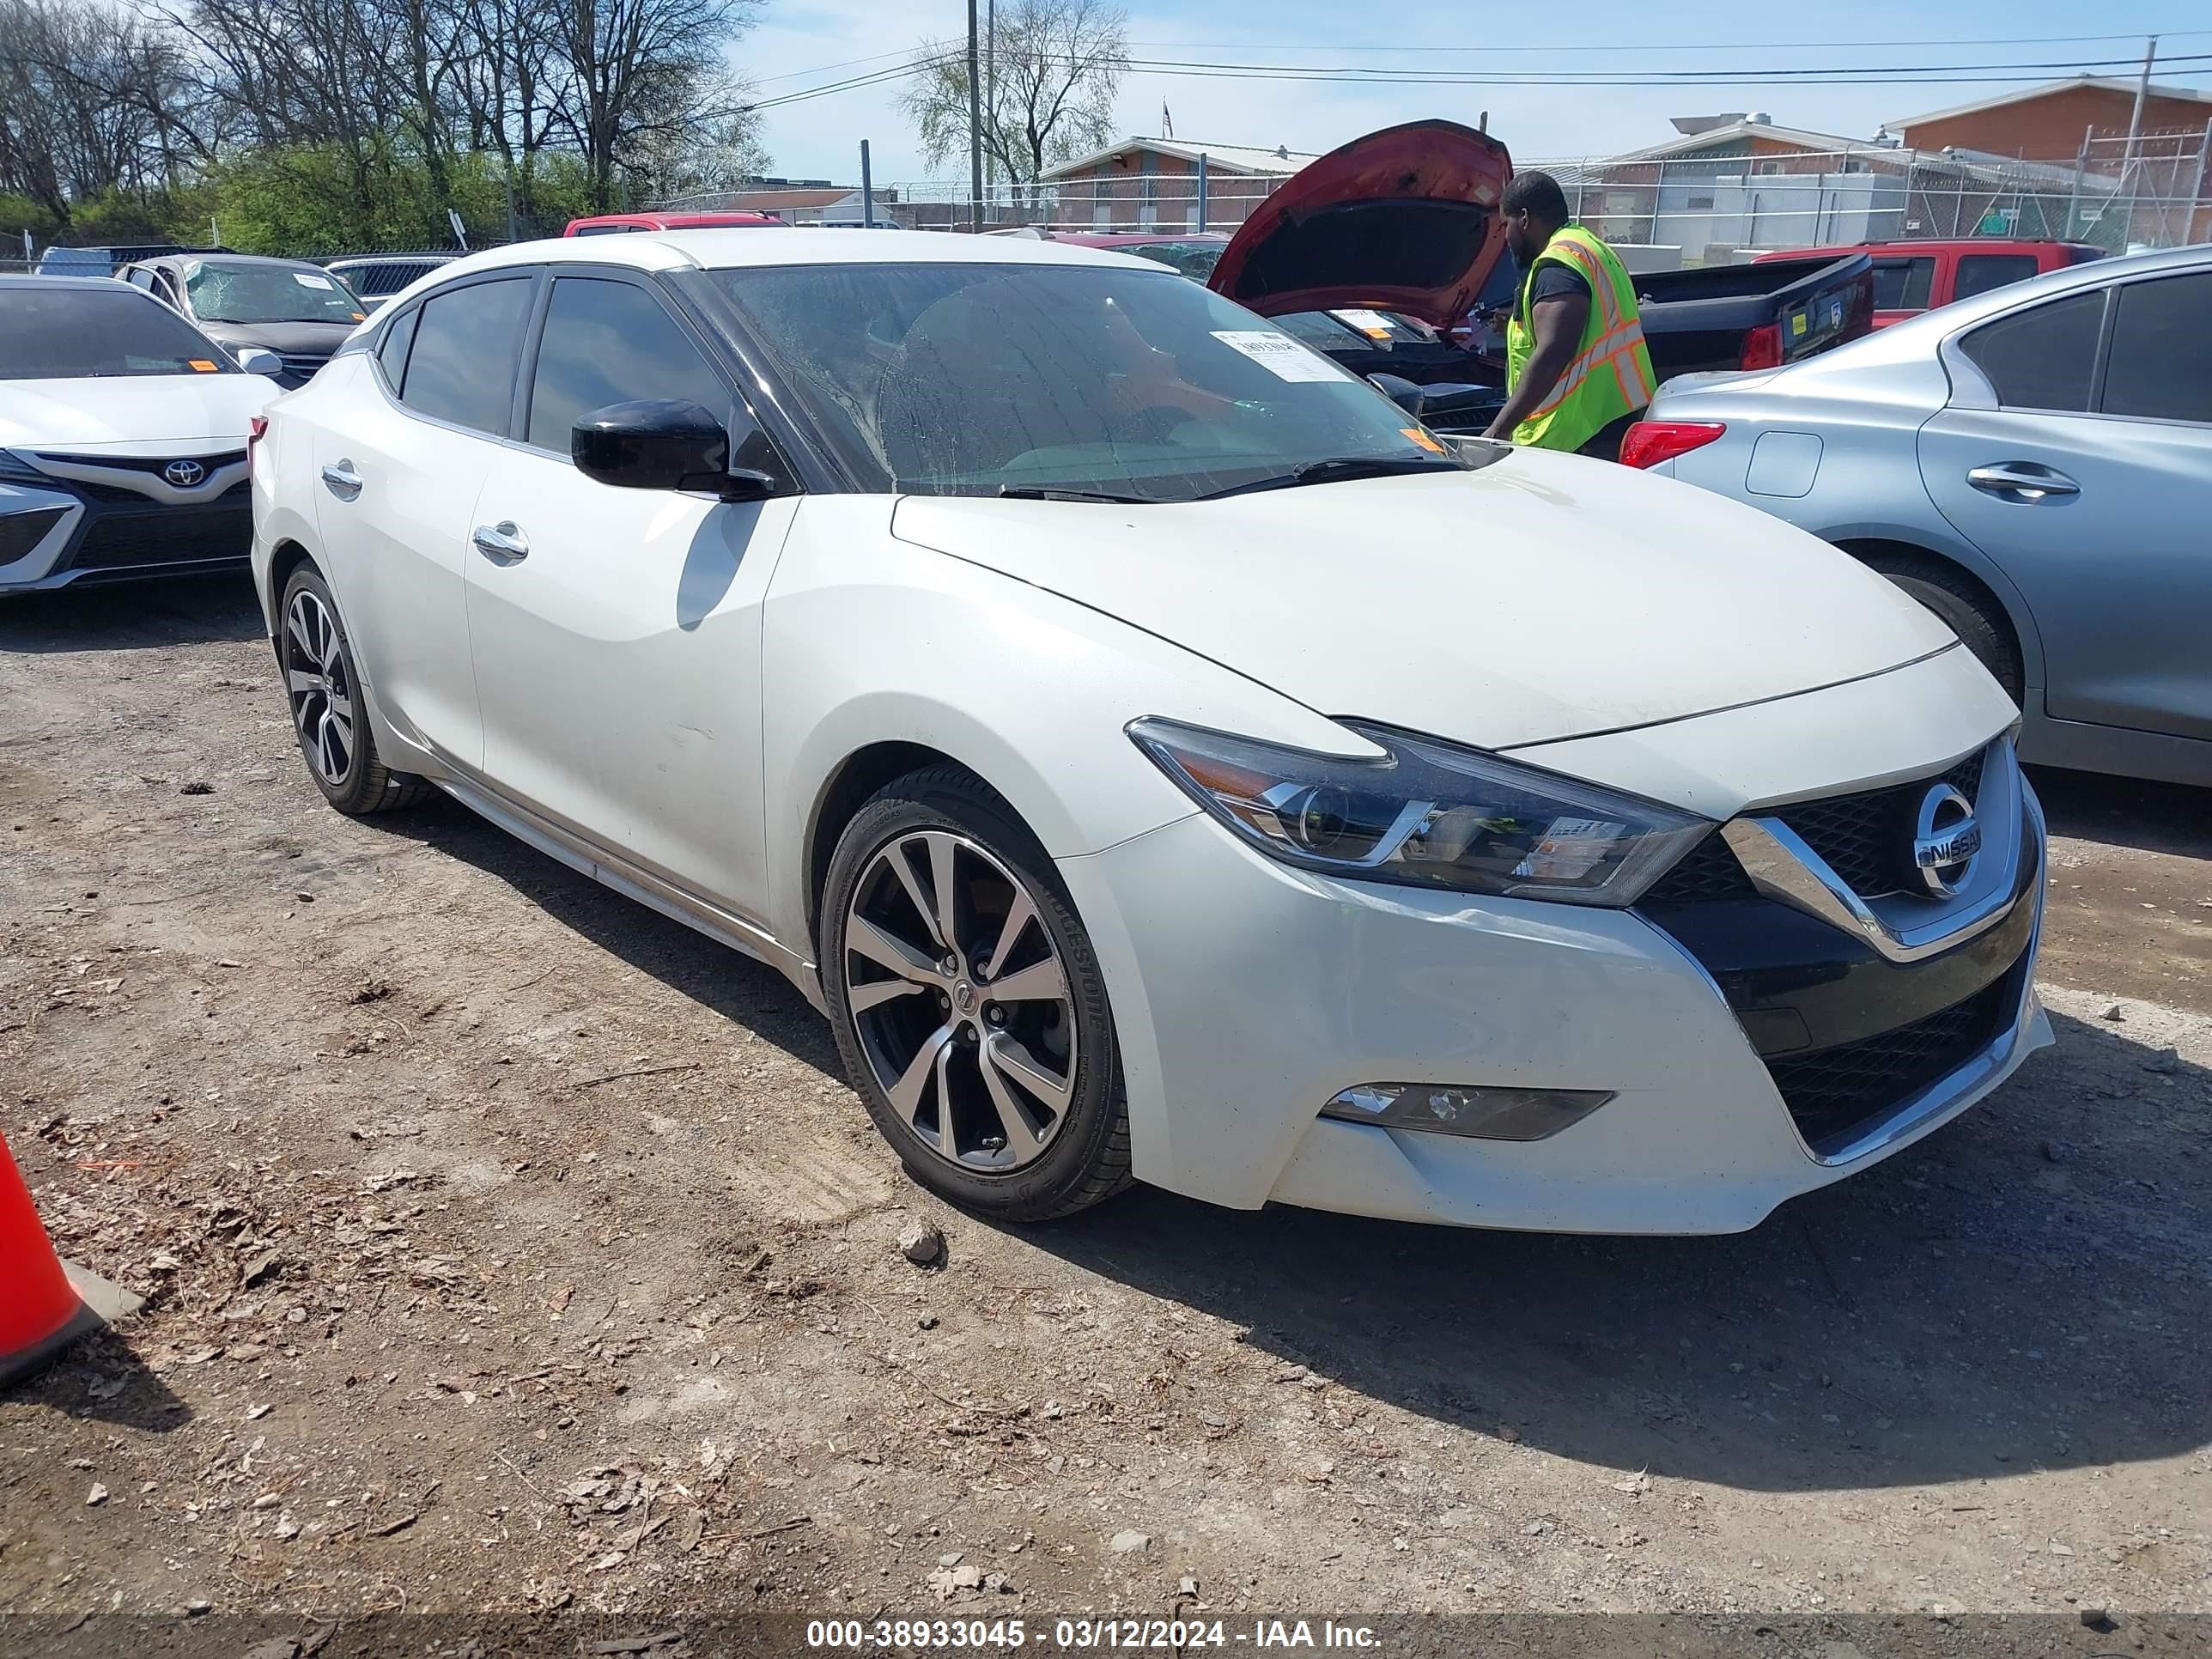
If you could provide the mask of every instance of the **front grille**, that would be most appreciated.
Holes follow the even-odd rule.
[[[1772,814],[1791,830],[1861,897],[1870,897],[1908,889],[1914,877],[1910,854],[1918,805],[1936,778],[1925,778],[1866,793],[1800,803],[1779,809]],[[1984,755],[1978,751],[1940,775],[1972,801],[1976,799]]]
[[[1769,1071],[1804,1139],[1816,1154],[1829,1155],[1854,1139],[1855,1133],[1950,1073],[1997,1037],[2021,991],[2017,970],[1957,1005],[1891,1031],[1806,1054],[1768,1060]]]
[[[1756,899],[1758,892],[1721,834],[1716,831],[1699,843],[1646,892],[1641,902],[1646,907],[1664,908]]]
[[[329,355],[279,353],[283,368],[288,374],[295,375],[303,380],[310,378],[330,361]]]
[[[212,504],[140,512],[106,512],[92,520],[68,565],[76,569],[118,569],[248,557],[252,538],[251,485],[241,480]]]
[[[150,457],[125,457],[108,455],[64,453],[39,452],[36,459],[45,461],[116,471],[140,472],[158,476],[170,465],[179,459],[197,461],[210,474],[226,466],[245,462],[247,452],[240,450],[215,453],[178,453]],[[73,487],[82,481],[71,479],[62,481]]]

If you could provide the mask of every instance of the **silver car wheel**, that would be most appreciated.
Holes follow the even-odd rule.
[[[322,780],[334,789],[343,787],[355,760],[357,706],[347,672],[336,620],[315,592],[303,588],[295,593],[287,610],[284,663],[295,721],[305,753]]]
[[[971,839],[950,830],[926,830],[902,834],[875,852],[855,885],[845,920],[842,969],[848,1005],[863,1055],[895,1113],[935,1156],[969,1170],[1006,1174],[1042,1157],[1066,1120],[1075,1094],[1078,1052],[1075,1011],[1065,963],[1032,894],[1006,864]]]

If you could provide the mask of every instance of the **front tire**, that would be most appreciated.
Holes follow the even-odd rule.
[[[1101,970],[1050,858],[1000,798],[965,771],[941,766],[908,775],[872,796],[843,831],[830,862],[821,911],[823,979],[845,1066],[876,1124],[917,1182],[951,1202],[996,1220],[1033,1223],[1070,1214],[1111,1196],[1130,1183],[1128,1132],[1118,1054]]]
[[[277,648],[295,731],[309,775],[330,805],[353,817],[413,805],[427,797],[432,787],[420,778],[386,769],[379,757],[352,653],[331,592],[319,571],[304,564],[291,575],[283,590]]]
[[[1945,623],[1996,680],[2016,707],[2023,702],[2024,678],[2020,655],[2001,610],[1969,579],[1930,562],[1878,556],[1866,558],[1867,564]]]

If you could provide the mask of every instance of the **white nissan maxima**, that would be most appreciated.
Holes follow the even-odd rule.
[[[307,386],[276,403],[254,463],[256,574],[311,778],[343,812],[399,807],[438,787],[538,848],[784,972],[829,1016],[862,1100],[916,1180],[951,1200],[1011,1221],[1064,1214],[1138,1179],[1229,1206],[1294,1205],[1453,1224],[1609,1232],[1719,1232],[1752,1227],[1781,1201],[1867,1166],[1956,1115],[2050,1038],[2031,985],[2044,878],[2044,830],[2012,750],[2013,704],[1940,622],[1844,555],[1756,511],[1618,466],[1478,443],[1449,451],[1376,392],[1257,317],[1164,269],[1060,243],[799,230],[778,239],[713,230],[520,246],[461,258],[398,296]]]

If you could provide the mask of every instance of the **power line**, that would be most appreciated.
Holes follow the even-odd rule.
[[[1128,72],[1184,78],[1268,80],[1354,86],[1459,87],[1726,88],[2031,82],[2049,79],[2056,72],[2085,73],[2134,67],[2137,60],[2134,57],[1929,64],[1769,65],[1689,70],[1584,69],[1571,70],[1417,70],[1410,68],[1227,62],[1174,58],[1128,58]],[[763,110],[903,80],[952,62],[962,53],[953,50],[754,101],[750,107]],[[2206,73],[2212,52],[2172,56],[2160,60],[2165,73],[2191,76]],[[2212,35],[2208,30],[2185,32],[2191,35]]]
[[[2139,41],[2146,36],[2142,30],[2112,34],[1929,39],[1922,40],[1685,43],[1674,42],[1634,46],[1583,43],[1507,46],[1438,44],[1358,46],[1333,43],[1328,46],[1300,47],[1277,42],[1132,41],[1130,46],[1194,50],[1303,52],[1308,51],[1429,55],[1449,52],[1480,52],[1486,56],[1510,53],[1613,52],[1638,56],[1658,52],[1729,52],[1768,50],[1879,49],[1972,46],[2033,46],[2082,44],[2110,40]],[[2161,40],[2212,36],[2212,29],[2159,32]]]
[[[1990,80],[2045,80],[2054,71],[2085,71],[2137,67],[2139,56],[2123,59],[2075,60],[1915,65],[1761,66],[1739,69],[1661,71],[1638,70],[1431,70],[1341,65],[1218,63],[1203,60],[1131,58],[1131,71],[1206,76],[1338,82],[1352,85],[1565,85],[1648,87],[1790,84],[1849,84]],[[2160,58],[2166,70],[2212,61],[2212,52]]]
[[[2009,37],[1957,37],[1917,40],[1735,42],[1702,44],[1673,42],[1634,46],[1583,42],[1551,45],[1469,45],[1456,43],[1366,46],[1340,43],[1305,47],[1277,41],[1132,40],[1129,47],[1178,51],[1255,51],[1429,56],[1478,52],[1489,58],[1504,54],[1615,53],[1638,57],[1661,52],[1735,53],[1758,51],[1808,51],[1841,49],[1907,49],[1959,46],[2076,45],[2112,40],[2137,40],[2144,37],[2139,32],[2106,34]],[[866,64],[910,59],[917,48],[908,47],[752,78],[751,85],[765,86]],[[2160,39],[2176,40],[2212,36],[2212,29],[2161,32]]]

